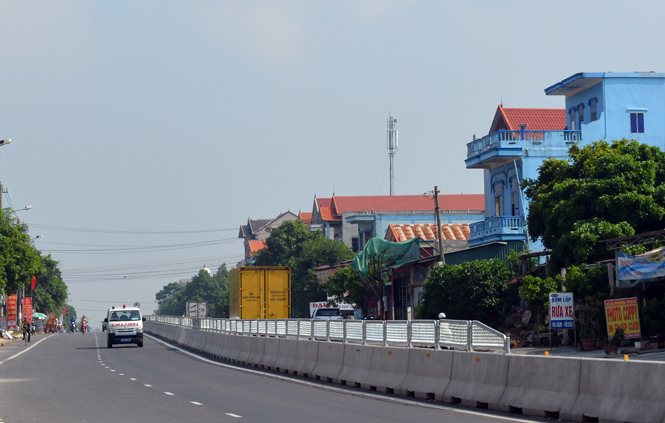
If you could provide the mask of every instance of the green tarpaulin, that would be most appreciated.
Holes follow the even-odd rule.
[[[362,251],[354,259],[351,265],[353,270],[365,276],[368,274],[368,261],[373,258],[381,258],[383,268],[398,266],[402,264],[420,259],[420,255],[419,238],[415,238],[408,241],[400,242],[392,242],[379,238],[372,238],[367,243]]]

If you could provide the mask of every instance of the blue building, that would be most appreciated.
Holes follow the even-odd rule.
[[[652,72],[618,73],[578,73],[544,90],[547,95],[561,95],[565,97],[565,109],[513,109],[498,107],[488,135],[467,144],[466,168],[484,170],[485,220],[471,225],[469,247],[477,247],[495,243],[523,243],[525,248],[535,251],[542,249],[542,243],[529,243],[525,223],[528,207],[518,186],[524,178],[535,178],[539,167],[544,159],[551,157],[566,159],[571,144],[585,145],[600,140],[612,141],[624,138],[633,139],[665,149],[665,74]]]

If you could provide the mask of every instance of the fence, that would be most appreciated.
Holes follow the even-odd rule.
[[[303,339],[331,342],[353,343],[363,345],[398,346],[408,348],[427,347],[437,349],[444,347],[469,351],[482,349],[499,350],[506,354],[510,354],[510,341],[508,336],[478,321],[448,320],[381,321],[369,320],[324,320],[302,319],[258,320],[246,320],[206,318],[193,318],[166,316],[149,316],[153,321],[202,330],[247,336],[265,336],[282,338]]]

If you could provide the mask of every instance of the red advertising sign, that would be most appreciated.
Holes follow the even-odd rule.
[[[23,309],[22,307],[24,317],[26,317],[28,321],[32,322],[32,316],[33,312],[32,303],[32,298],[30,297],[26,297],[28,298],[23,298]]]
[[[17,295],[11,295],[7,297],[7,330],[14,330],[14,331],[18,330],[17,323]]]

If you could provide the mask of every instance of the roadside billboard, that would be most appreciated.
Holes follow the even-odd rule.
[[[550,306],[549,310],[550,318],[550,329],[573,329],[574,325],[573,292],[565,292],[563,293],[549,293]]]
[[[18,331],[17,320],[17,295],[11,295],[7,297],[6,303],[7,311],[7,331]]]
[[[22,311],[24,316],[27,317],[27,320],[32,323],[33,322],[32,313],[33,315],[32,298],[30,297],[25,297],[27,298],[23,298],[22,302],[23,306],[22,307]],[[21,319],[22,323],[23,319]]]
[[[207,310],[208,302],[186,302],[187,318],[203,318],[207,317]]]
[[[625,339],[639,339],[641,336],[637,298],[628,298],[612,300],[605,300],[605,310],[607,322],[608,340],[612,340],[615,330],[619,327],[624,329]]]

